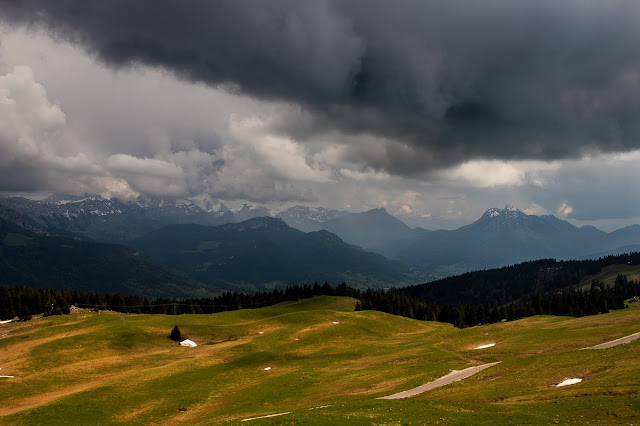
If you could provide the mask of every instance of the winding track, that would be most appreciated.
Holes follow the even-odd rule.
[[[611,341],[596,345],[591,347],[583,348],[580,350],[601,349],[605,349],[624,344],[628,343],[635,340],[640,339],[640,332],[628,336]]]
[[[451,383],[471,376],[485,369],[500,363],[501,362],[492,362],[494,363],[489,363],[478,366],[470,367],[460,371],[454,371],[434,381],[413,389],[378,398],[376,399],[399,399],[413,396]]]

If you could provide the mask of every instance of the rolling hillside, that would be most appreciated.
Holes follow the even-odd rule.
[[[241,420],[277,415],[252,421],[248,424],[410,424],[515,424],[585,423],[604,424],[637,423],[640,413],[637,384],[640,340],[605,350],[579,350],[638,332],[640,306],[593,317],[575,318],[539,316],[522,320],[460,330],[446,324],[416,321],[372,311],[354,312],[355,299],[321,297],[260,309],[235,311],[212,315],[128,315],[105,312],[78,311],[70,315],[37,319],[24,323],[0,324],[0,372],[13,378],[0,378],[0,423],[8,425],[49,424],[53,418],[70,423],[139,423],[246,424]],[[392,400],[375,399],[434,381],[452,371],[493,362],[498,364],[463,380],[406,399]],[[199,345],[194,348],[181,347],[167,338],[174,325]],[[570,378],[580,378],[583,382],[563,388],[556,385]],[[494,343],[480,351],[473,348]]]

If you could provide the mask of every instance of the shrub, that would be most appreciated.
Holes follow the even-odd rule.
[[[171,332],[171,339],[174,341],[180,341],[181,339],[181,334],[180,330],[177,325],[176,325]]]

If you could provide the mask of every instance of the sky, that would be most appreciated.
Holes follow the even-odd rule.
[[[640,221],[640,34],[640,2],[575,0],[385,1],[274,0],[269,2],[207,1],[0,0],[0,194],[40,198],[54,192],[81,194],[87,192],[128,199],[143,196],[173,199],[207,195],[232,207],[246,202],[278,209],[299,204],[356,212],[383,207],[412,226],[452,229],[476,220],[486,209],[510,204],[529,214],[552,214],[578,225],[591,224],[608,231]]]

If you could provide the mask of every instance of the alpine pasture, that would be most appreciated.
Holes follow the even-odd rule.
[[[63,423],[159,423],[326,424],[573,423],[634,423],[640,419],[640,340],[602,350],[579,350],[640,331],[640,303],[629,303],[631,308],[583,318],[537,316],[515,321],[458,329],[448,324],[413,320],[373,311],[354,312],[355,299],[325,296],[258,309],[233,311],[209,315],[140,315],[82,310],[69,314],[0,325],[0,373],[14,377],[0,378],[0,423],[12,425]],[[392,400],[377,399],[429,383],[458,370],[492,362],[501,362],[472,376],[408,398]],[[175,324],[197,347],[182,347],[168,337]],[[570,386],[556,387],[560,382],[578,377],[583,381]]]

